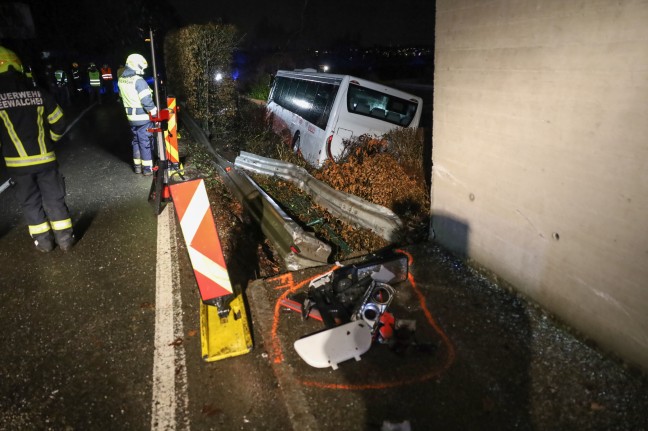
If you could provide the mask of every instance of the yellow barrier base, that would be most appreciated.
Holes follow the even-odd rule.
[[[184,176],[185,174],[183,163],[180,163],[176,164],[170,164],[169,167],[169,176],[179,175]]]
[[[242,294],[238,294],[234,300],[230,303],[231,310],[227,318],[221,319],[218,314],[218,310],[216,306],[206,305],[201,301],[200,306],[200,321],[201,339],[202,359],[208,362],[211,362],[231,357],[242,355],[250,352],[252,348],[252,338]]]

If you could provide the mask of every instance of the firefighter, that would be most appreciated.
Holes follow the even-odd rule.
[[[81,99],[83,95],[84,89],[84,85],[79,66],[78,62],[73,62],[71,66],[71,73],[74,91],[75,96],[74,97],[75,100]]]
[[[101,104],[101,95],[100,91],[101,81],[101,77],[100,73],[95,64],[91,62],[89,65],[88,70],[89,92],[89,100],[90,104],[94,103],[95,101]]]
[[[157,116],[157,108],[153,99],[153,94],[150,88],[142,76],[148,64],[145,58],[139,54],[130,54],[126,61],[126,67],[118,81],[118,85],[120,94],[132,132],[133,169],[136,174],[142,173],[147,176],[152,174],[153,160],[153,147],[154,135],[146,129],[152,128],[153,124],[148,115]]]
[[[58,104],[63,107],[68,107],[70,104],[70,99],[68,77],[66,72],[61,68],[56,69],[54,73],[56,85],[56,93],[55,93]]]
[[[104,64],[101,69],[102,87],[104,91],[104,96],[109,103],[112,99],[114,94],[114,87],[112,70],[108,64]]]
[[[34,88],[32,82],[23,75],[21,62],[14,52],[0,46],[0,119],[0,143],[7,169],[15,184],[15,194],[21,205],[30,233],[38,250],[48,252],[54,249],[56,243],[62,251],[70,251],[75,241],[71,217],[65,201],[65,189],[63,179],[58,169],[53,143],[61,138],[65,128],[63,113],[52,95],[39,87]]]

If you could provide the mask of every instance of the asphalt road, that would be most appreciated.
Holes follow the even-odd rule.
[[[262,348],[233,361],[206,363],[200,358],[199,297],[185,249],[179,255],[176,239],[172,212],[157,218],[147,200],[151,178],[133,174],[130,167],[130,131],[119,104],[73,107],[65,110],[69,124],[77,120],[57,149],[60,168],[66,180],[67,198],[79,242],[68,254],[56,249],[47,255],[35,250],[11,189],[0,195],[0,354],[0,430],[47,429],[58,430],[211,429],[284,429],[288,423],[282,403],[272,394],[276,383]],[[164,218],[168,245],[159,251],[158,222]],[[160,304],[160,282],[173,299],[173,304]],[[167,272],[160,273],[160,255],[170,263]],[[6,171],[0,171],[0,183],[6,179]]]
[[[481,430],[502,429],[547,430],[647,430],[648,378],[582,341],[536,307],[471,270],[463,262],[430,243],[409,247],[411,280],[397,286],[393,309],[396,318],[416,320],[416,342],[397,352],[385,345],[374,345],[359,361],[344,361],[337,370],[309,367],[297,354],[292,344],[301,337],[323,329],[321,324],[277,305],[281,297],[302,292],[309,278],[325,269],[317,268],[252,282],[246,287],[255,347],[248,354],[214,362],[203,362],[200,343],[199,293],[170,205],[157,217],[147,201],[151,179],[131,173],[128,126],[118,104],[106,104],[90,108],[75,124],[58,149],[62,172],[67,180],[68,200],[79,241],[71,252],[39,253],[32,245],[11,190],[0,196],[0,430],[394,430]],[[70,120],[84,110],[68,109]],[[255,262],[250,262],[250,274],[254,273]]]

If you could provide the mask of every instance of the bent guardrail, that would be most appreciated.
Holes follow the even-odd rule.
[[[381,237],[389,241],[397,241],[398,234],[402,227],[402,223],[397,215],[387,208],[374,204],[354,195],[336,190],[313,177],[303,168],[290,163],[268,158],[242,151],[235,161],[235,165],[247,170],[261,174],[276,176],[294,183],[303,191],[309,194],[314,202],[327,209],[330,213],[349,224],[358,227],[369,229]]]
[[[221,176],[252,217],[259,225],[264,235],[270,240],[285,263],[287,269],[292,271],[310,267],[325,265],[332,252],[331,246],[315,238],[313,234],[305,231],[280,208],[248,175],[221,156],[212,146],[204,132],[191,116],[187,115],[185,111],[181,111],[181,119],[193,137],[215,157],[214,164]]]

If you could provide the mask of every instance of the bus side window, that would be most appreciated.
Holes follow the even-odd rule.
[[[286,102],[285,98],[286,88],[288,84],[289,79],[282,77],[278,77],[276,80],[276,85],[275,89],[273,93],[273,98],[276,103],[281,106],[286,107]]]
[[[285,108],[292,112],[296,112],[297,108],[295,104],[295,95],[299,82],[298,80],[288,78],[285,88],[282,95],[282,99],[284,103]]]
[[[311,81],[304,82],[305,86],[303,90],[301,111],[298,112],[302,117],[311,123],[316,123],[316,115],[314,111],[314,101],[317,95],[318,83]]]
[[[310,121],[321,129],[325,128],[329,118],[331,106],[337,92],[338,87],[331,84],[319,83],[317,89],[316,97],[314,99],[312,112],[314,121]]]

